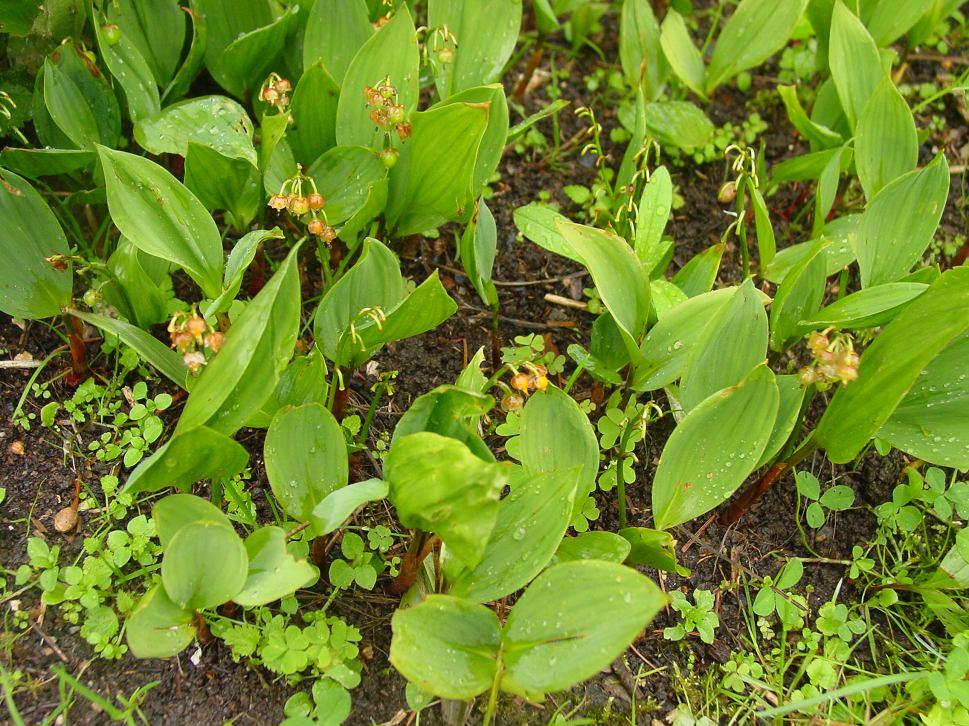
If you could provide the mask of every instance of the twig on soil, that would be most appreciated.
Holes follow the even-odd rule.
[[[550,303],[584,311],[588,311],[588,307],[587,303],[558,295],[549,293],[544,295],[544,300]]]
[[[44,362],[40,360],[4,360],[0,362],[0,369],[27,369],[40,367]]]
[[[30,626],[41,638],[44,642],[60,659],[63,663],[70,665],[70,661],[63,652],[49,636],[41,630],[39,626],[34,621],[29,621]]]
[[[585,271],[580,271],[556,277],[533,280],[508,281],[492,280],[493,284],[500,287],[519,287],[539,285],[560,282],[565,282],[579,277],[583,277],[589,274]]]

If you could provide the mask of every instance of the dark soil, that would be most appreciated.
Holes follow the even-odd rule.
[[[496,337],[492,331],[493,321],[454,260],[453,230],[445,228],[439,240],[409,239],[400,246],[405,272],[418,280],[437,268],[460,310],[435,332],[388,347],[377,359],[380,370],[399,370],[395,395],[378,409],[373,436],[389,433],[414,398],[443,383],[452,382],[480,346],[490,362],[495,345],[509,345],[516,334],[540,333],[553,350],[586,339],[592,316],[545,302],[547,292],[580,299],[584,279],[575,265],[518,239],[512,219],[514,208],[535,200],[542,189],[569,214],[577,211],[562,190],[566,184],[591,184],[596,170],[574,153],[551,168],[540,158],[508,154],[489,203],[499,227],[499,251],[494,273],[502,303]],[[635,700],[648,707],[636,717],[643,724],[670,711],[681,700],[672,665],[700,672],[725,662],[731,650],[744,648],[746,601],[737,581],[741,574],[773,575],[788,556],[813,557],[792,525],[797,498],[789,475],[781,480],[732,528],[713,523],[680,558],[693,574],[689,579],[647,571],[668,590],[680,587],[718,589],[723,582],[732,584],[718,598],[720,625],[716,642],[708,647],[693,637],[680,644],[663,640],[661,630],[673,621],[662,613],[615,668],[566,694],[553,695],[542,708],[505,697],[499,723],[546,723],[558,705],[567,703],[601,723],[629,722],[629,702],[638,669],[668,668],[639,682]],[[293,690],[263,670],[235,663],[218,640],[204,646],[198,666],[189,661],[194,647],[172,660],[100,660],[55,609],[41,614],[35,590],[18,595],[18,607],[32,611],[32,626],[3,644],[2,666],[21,670],[28,685],[14,698],[25,723],[38,723],[58,706],[57,680],[50,669],[59,663],[103,696],[129,695],[138,686],[157,681],[141,708],[149,724],[277,723],[282,717],[282,706]],[[13,426],[10,418],[33,370],[4,369],[0,371],[0,478],[8,497],[0,507],[0,561],[9,574],[26,561],[26,538],[39,535],[68,552],[77,552],[86,527],[69,536],[53,531],[52,515],[71,501],[77,477],[93,482],[103,470],[63,451],[62,441],[36,423],[29,433]],[[364,683],[353,691],[352,724],[405,723],[404,681],[389,664],[390,618],[396,601],[385,593],[383,579],[371,594],[358,592],[336,601],[333,610],[363,631]],[[818,461],[804,463],[827,485],[834,481],[851,485],[857,493],[856,509],[834,516],[809,544],[822,557],[841,559],[874,531],[870,507],[888,499],[901,469],[901,461],[867,458],[853,472]],[[730,219],[716,201],[725,166],[721,163],[672,170],[684,203],[667,228],[677,241],[674,267],[719,240]],[[755,109],[769,123],[764,138],[768,162],[774,163],[802,149],[779,103],[752,108],[753,94],[724,88],[707,109],[715,123],[739,122]],[[583,79],[599,62],[587,52],[574,62],[557,53],[556,64],[571,63],[561,92],[576,107],[590,104],[606,129],[616,125],[616,109],[587,91]],[[0,321],[0,346],[5,360],[25,351],[40,359],[63,343],[47,327],[34,323],[23,332],[6,318]],[[669,430],[657,425],[640,454],[639,483],[630,487],[632,525],[649,526],[648,485]],[[813,608],[828,599],[846,572],[839,565],[812,564],[800,586],[810,586]],[[964,199],[957,176],[942,227],[945,236],[965,232]],[[267,486],[261,464],[262,434],[251,430],[239,437],[252,453],[254,499]],[[353,385],[349,411],[365,413],[373,380],[359,374]],[[801,189],[789,188],[770,200],[770,209],[800,211]],[[108,719],[82,700],[69,712],[73,723],[100,723]],[[599,494],[602,528],[616,525],[615,496]],[[568,110],[559,115],[563,140],[573,137],[584,124]],[[800,241],[788,227],[789,216],[774,216],[779,245]],[[737,279],[737,252],[728,247],[721,275],[724,282]],[[534,111],[547,101],[544,85],[525,97],[526,110]],[[63,354],[44,371],[41,381],[63,372],[69,358]],[[701,523],[696,521],[673,532],[683,546]],[[583,377],[575,390],[579,398],[599,395]],[[62,379],[51,387],[55,399],[72,394]],[[950,152],[966,143],[964,136],[944,140]],[[360,478],[372,475],[370,461],[357,462]],[[623,149],[607,146],[611,164],[618,164]],[[423,716],[425,724],[440,721],[436,708]],[[508,79],[510,93],[526,59]],[[754,85],[769,88],[771,79],[758,76]],[[613,18],[604,38],[616,38]],[[616,48],[605,45],[606,58],[616,57]],[[548,71],[548,53],[538,71]],[[9,624],[11,601],[3,611]],[[28,410],[38,409],[30,396]]]

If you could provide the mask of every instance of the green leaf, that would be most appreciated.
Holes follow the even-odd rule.
[[[705,98],[707,79],[703,58],[693,42],[683,17],[672,8],[667,14],[662,24],[660,43],[664,54],[671,68],[684,84],[700,97]]]
[[[829,458],[836,463],[845,463],[853,459],[889,419],[894,411],[918,382],[922,370],[969,329],[969,318],[965,314],[969,301],[969,268],[961,267],[948,270],[921,295],[906,307],[882,332],[861,356],[858,379],[835,394],[816,430],[815,440],[825,449]]]
[[[599,451],[597,438],[588,417],[568,394],[550,385],[544,392],[538,392],[531,396],[521,412],[518,448],[522,465],[526,472],[538,474],[568,471],[575,467],[581,467],[575,494],[576,509],[594,489],[599,463]],[[579,513],[574,509],[573,516]]]
[[[246,549],[241,539],[231,528],[222,523],[203,520],[198,520],[185,525],[177,531],[168,544],[162,559],[161,570],[162,582],[166,593],[174,604],[183,609],[193,611],[214,607],[230,600],[239,593],[246,581],[248,569],[248,559]]]
[[[838,0],[833,11],[830,35],[829,64],[832,76],[842,107],[853,130],[870,97],[884,77],[878,48],[863,24],[842,2]]]
[[[70,252],[67,240],[56,218],[39,193],[25,180],[11,172],[0,169],[0,222],[4,230],[0,243],[0,310],[16,318],[39,319],[55,316],[70,304],[73,282],[72,264],[65,259],[65,269],[57,270],[46,259],[54,255],[69,256]]]
[[[679,287],[690,297],[711,291],[720,267],[724,251],[724,243],[718,243],[692,257],[672,278],[672,282]]]
[[[390,499],[395,506],[402,525],[436,533],[454,555],[469,567],[475,567],[481,560],[498,515],[500,493],[507,480],[506,465],[486,462],[476,456],[461,442],[429,432],[422,432],[406,436],[394,442],[384,464],[384,475],[389,487]]]
[[[169,317],[169,302],[172,296],[168,262],[140,251],[127,238],[121,237],[115,250],[107,260],[107,267],[113,278],[100,288],[105,300],[123,316],[139,327],[147,329],[154,325],[167,321]]]
[[[135,137],[139,144],[152,154],[172,153],[187,156],[190,142],[213,149],[228,158],[245,160],[255,168],[257,161],[256,152],[253,145],[253,126],[244,108],[230,98],[215,95],[195,98],[169,106],[156,115],[142,119],[135,125]]]
[[[205,309],[204,317],[208,318],[218,313],[228,310],[238,293],[246,271],[256,255],[259,245],[269,239],[284,239],[284,233],[277,227],[270,230],[259,229],[249,232],[236,242],[227,259],[223,275],[223,293]]]
[[[969,437],[965,423],[969,418],[969,376],[966,369],[966,362],[969,358],[969,335],[964,333],[929,363],[878,433],[878,437],[886,440],[898,449],[931,463],[963,470],[969,467]]]
[[[809,0],[742,0],[719,34],[707,73],[706,87],[707,93],[711,93],[721,84],[741,72],[760,65],[772,55],[784,48],[799,22]]]
[[[715,393],[691,410],[673,432],[663,450],[653,483],[652,506],[656,529],[667,529],[695,518],[713,509],[735,492],[753,470],[768,444],[779,407],[779,393],[772,371],[762,364],[737,385]]]
[[[594,675],[607,666],[633,641],[666,602],[666,596],[649,579],[632,569],[614,563],[587,560],[558,564],[544,572],[517,601],[506,621],[501,638],[503,649],[504,671],[501,677],[501,689],[536,701],[546,692],[563,690]]]
[[[206,521],[219,523],[231,528],[231,523],[227,516],[217,507],[209,501],[195,495],[182,493],[167,496],[157,501],[152,508],[152,517],[162,550],[166,548],[176,533],[183,527],[195,521]]]
[[[825,243],[815,243],[815,249],[801,260],[785,277],[775,296],[770,315],[770,345],[772,350],[780,352],[789,347],[799,335],[800,331],[799,325],[800,321],[811,316],[819,309],[824,297],[826,282],[826,262]]]
[[[782,449],[793,433],[804,399],[806,392],[796,375],[776,375],[775,379],[779,392],[779,402],[778,413],[767,445],[754,469],[758,469],[770,462]]]
[[[767,206],[761,191],[751,185],[749,188],[754,216],[760,267],[768,266],[776,253],[776,241]]]
[[[693,103],[682,101],[664,101],[648,103],[644,109],[646,129],[649,133],[657,138],[661,144],[687,149],[702,147],[709,142],[714,131],[714,126],[703,111]]]
[[[221,237],[213,219],[198,199],[162,167],[145,158],[99,146],[98,151],[105,177],[108,205],[112,220],[124,236],[146,253],[168,260],[182,267],[199,285],[207,296],[216,297],[221,291],[221,275],[223,260]]]
[[[388,77],[398,93],[398,102],[403,105],[408,116],[416,108],[419,90],[419,53],[414,22],[405,4],[398,9],[393,18],[363,44],[353,58],[341,83],[341,93],[337,111],[336,132],[337,143],[341,145],[359,145],[382,149],[383,133],[378,132],[370,119],[369,112],[363,93],[365,88],[374,86]]]
[[[181,388],[185,387],[188,371],[180,355],[147,332],[122,320],[97,314],[73,310],[72,315],[110,334],[118,336],[122,342],[133,349],[143,360],[151,365]]]
[[[118,39],[113,43],[106,41],[102,16],[96,16],[93,23],[99,50],[108,68],[123,90],[127,102],[130,119],[135,122],[142,118],[158,113],[161,107],[158,89],[150,67],[138,48],[119,27]]]
[[[223,210],[227,212],[226,220],[238,231],[246,231],[252,221],[263,209],[264,201],[262,188],[262,174],[247,161],[229,158],[209,147],[189,142],[185,158],[184,184],[209,211]],[[224,301],[227,305],[232,299]]]
[[[56,176],[88,168],[97,159],[93,151],[69,149],[25,149],[7,147],[0,152],[0,164],[6,169],[31,179],[37,179],[44,176]]]
[[[673,186],[669,172],[664,165],[653,170],[649,180],[644,186],[637,210],[634,244],[634,248],[646,271],[652,274],[663,257],[662,236],[671,215],[673,196]]]
[[[248,572],[243,589],[233,597],[233,601],[244,607],[254,607],[272,602],[293,593],[298,589],[311,586],[319,577],[319,570],[304,559],[298,559],[287,551],[285,531],[277,526],[266,526],[256,530],[245,539],[245,549],[248,556]]]
[[[178,67],[185,36],[185,17],[177,0],[156,0],[146,3],[135,0],[117,0],[105,4],[108,20],[118,26],[121,36],[121,43],[130,43],[148,66],[156,84],[162,86],[171,81]]]
[[[906,305],[924,292],[928,287],[926,283],[908,282],[896,282],[877,285],[860,290],[837,300],[800,323],[799,331],[803,333],[809,330],[832,327],[856,330],[879,326],[890,322]]]
[[[494,397],[449,385],[442,385],[417,398],[400,419],[394,431],[393,440],[422,431],[429,431],[458,440],[467,445],[481,459],[488,462],[494,461],[494,457],[478,433],[480,421],[494,406]]]
[[[868,29],[878,47],[885,47],[893,43],[912,28],[920,19],[929,14],[930,7],[942,5],[932,0],[883,0],[875,5],[866,23]]]
[[[475,290],[486,305],[493,308],[498,305],[497,291],[492,281],[492,272],[495,258],[497,254],[497,229],[494,218],[484,199],[480,198],[477,204],[477,210],[459,241],[459,253],[464,271]]]
[[[620,530],[618,534],[629,542],[631,546],[631,550],[626,561],[631,564],[645,566],[668,572],[676,572],[678,568],[675,551],[675,540],[668,532],[639,527],[628,527]]]
[[[842,511],[848,508],[853,504],[855,497],[854,490],[845,485],[837,485],[823,492],[818,502],[829,510],[838,511]]]
[[[797,96],[796,87],[782,85],[778,87],[778,92],[785,106],[788,117],[795,129],[811,143],[811,148],[815,150],[820,149],[826,149],[833,146],[840,146],[845,142],[840,134],[821,124],[812,121],[804,110]]]
[[[581,467],[574,467],[570,469],[530,475],[520,468],[517,476],[512,476],[510,493],[500,502],[497,520],[480,562],[471,570],[465,571],[456,581],[450,590],[451,594],[479,602],[495,601],[518,590],[532,580],[548,563],[554,554],[571,520],[576,487]]]
[[[303,68],[307,70],[319,60],[338,85],[342,84],[347,70],[356,53],[375,32],[370,22],[368,8],[365,0],[332,0],[328,2],[314,2],[308,14],[303,42]]]
[[[364,504],[385,498],[388,493],[388,485],[380,479],[370,479],[363,482],[351,484],[335,490],[323,499],[312,511],[310,519],[318,536],[330,533],[339,528],[353,513],[357,509]]]
[[[300,406],[282,408],[273,419],[265,438],[264,455],[267,476],[276,499],[287,513],[299,521],[309,521],[315,507],[334,491],[347,485],[349,477],[347,449],[341,426],[330,412],[320,404],[313,403]]]
[[[388,206],[385,215],[396,236],[418,233],[464,217],[472,203],[473,177],[479,147],[488,124],[489,103],[450,103],[412,114],[412,137],[402,146],[398,162],[391,171]]]
[[[859,118],[855,136],[855,160],[857,172],[866,196],[870,201],[886,185],[906,173],[916,168],[919,147],[914,118],[905,101],[889,77],[885,76],[872,93]]]
[[[51,57],[59,56],[57,63],[45,60],[42,80],[44,101],[51,117],[56,125],[76,147],[93,150],[98,143],[116,145],[120,134],[120,113],[116,99],[108,87],[102,73],[73,44],[66,44]]]
[[[126,620],[125,633],[128,646],[132,655],[139,658],[165,658],[173,656],[185,649],[194,639],[196,631],[193,623],[193,613],[177,606],[170,600],[161,584],[157,584],[143,596]]]
[[[243,470],[248,462],[248,452],[240,444],[221,432],[201,426],[196,428],[178,431],[164,445],[142,461],[128,478],[124,491],[134,493],[145,491],[156,491],[170,487],[188,488],[194,483],[204,479],[223,480]]]
[[[625,561],[631,550],[631,544],[627,539],[615,533],[604,531],[588,531],[573,537],[565,537],[561,542],[556,550],[553,562],[565,562],[589,559],[620,563]]]
[[[689,411],[716,391],[735,385],[747,376],[751,370],[767,358],[768,320],[759,293],[749,278],[735,290],[729,302],[714,316],[710,317],[702,333],[689,352],[681,381],[679,397],[684,410]]]
[[[660,46],[660,27],[648,0],[623,0],[621,12],[619,44],[619,54],[623,71],[628,85],[632,87],[642,86],[647,99],[652,100],[658,97],[665,83],[669,71],[667,63]]]
[[[862,287],[868,287],[899,280],[919,261],[931,242],[944,210],[950,183],[948,164],[944,155],[940,153],[932,163],[920,170],[914,170],[887,184],[871,201],[864,214],[854,245],[859,263]]]
[[[300,291],[297,246],[289,255],[266,285],[246,307],[226,334],[222,349],[204,369],[188,398],[175,431],[184,431],[203,425],[229,435],[238,430],[257,412],[272,394],[282,372],[291,358],[300,325]]]
[[[336,140],[336,117],[340,88],[321,61],[308,66],[293,91],[290,113],[293,123],[287,127],[286,134],[295,157],[301,163],[308,166],[314,163],[321,154],[335,146]],[[329,3],[319,3],[325,7]]]
[[[375,187],[382,184],[386,187],[387,170],[377,155],[369,148],[357,146],[341,146],[330,149],[316,159],[310,167],[308,173],[316,182],[318,190],[325,198],[325,211],[330,225],[338,225],[348,220],[362,210],[368,204]]]
[[[501,626],[495,614],[484,606],[446,595],[433,594],[415,607],[398,609],[394,613],[392,620],[393,635],[389,660],[400,673],[423,690],[441,697],[468,700],[490,688],[496,676]]]
[[[460,0],[428,0],[428,27],[433,28],[446,27],[456,38],[453,60],[449,63],[435,62],[435,84],[440,98],[445,99],[454,94],[476,86],[500,81],[501,72],[514,51],[519,35],[522,13],[522,0],[481,0],[471,3]]]
[[[531,203],[515,210],[513,215],[516,226],[524,237],[547,250],[583,265],[581,259],[565,239],[558,226],[559,223],[569,223],[568,219],[550,207],[540,203]]]
[[[165,89],[162,98],[162,103],[166,104],[179,100],[187,94],[192,84],[204,66],[208,36],[207,25],[203,16],[190,8],[179,7],[185,9],[192,22],[192,38],[189,50],[182,64]]]
[[[268,428],[272,419],[279,410],[286,406],[296,406],[312,403],[324,403],[328,392],[328,372],[326,363],[318,347],[314,346],[307,355],[296,355],[285,368],[271,396],[263,405],[259,413],[254,415],[246,424],[251,427]]]

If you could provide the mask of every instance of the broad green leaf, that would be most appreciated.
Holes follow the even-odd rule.
[[[853,214],[837,218],[823,228],[823,238],[831,243],[825,250],[827,263],[826,278],[841,271],[854,261],[855,255],[851,240],[857,233],[863,214]],[[795,244],[780,250],[768,266],[761,271],[761,276],[773,283],[780,284],[791,269],[814,250],[817,239]]]
[[[166,594],[163,586],[159,583],[146,593],[135,606],[125,623],[126,641],[132,655],[138,658],[166,658],[176,655],[187,647],[194,639],[196,631],[193,622],[194,614],[175,605]]]
[[[204,369],[188,398],[175,431],[187,431],[198,426],[208,426],[229,436],[241,427],[257,412],[271,395],[282,372],[292,355],[300,324],[300,288],[297,262],[298,246],[289,255],[258,295],[250,301],[226,334],[222,349]]]
[[[72,264],[66,259],[64,269],[58,270],[46,259],[55,255],[67,256],[71,253],[67,240],[56,218],[39,193],[25,180],[11,172],[0,169],[0,222],[4,230],[0,243],[0,310],[16,318],[39,319],[57,315],[70,304],[73,284]]]
[[[276,227],[270,230],[259,229],[249,232],[236,242],[227,259],[223,275],[223,293],[205,309],[204,317],[208,318],[224,311],[228,310],[238,293],[242,283],[244,275],[259,249],[259,245],[269,239],[284,239],[284,233]]]
[[[660,43],[664,54],[671,68],[684,84],[700,97],[705,98],[707,81],[706,70],[702,56],[694,44],[683,17],[672,8],[667,14],[662,24]]]
[[[307,355],[296,355],[285,368],[271,396],[263,405],[260,411],[247,421],[247,426],[262,428],[268,428],[275,414],[285,406],[298,406],[311,403],[323,403],[327,400],[328,386],[328,372],[326,363],[318,347],[314,346]]]
[[[779,393],[779,402],[778,411],[768,443],[754,469],[758,469],[770,462],[783,448],[791,436],[797,423],[806,392],[796,375],[776,375],[775,379]]]
[[[205,479],[221,480],[226,479],[243,470],[248,462],[248,452],[240,444],[224,434],[203,426],[177,432],[161,447],[150,456],[142,460],[128,478],[123,491],[134,493],[145,491],[156,491],[170,487],[176,487],[186,490],[195,482]]]
[[[386,182],[387,171],[377,155],[369,148],[358,146],[341,146],[330,149],[315,160],[310,167],[308,173],[316,182],[318,190],[326,200],[324,210],[331,225],[338,225],[350,219],[368,204],[374,186]]]
[[[828,161],[818,178],[815,196],[815,203],[812,236],[817,237],[821,236],[827,218],[837,197],[841,173],[845,170],[846,160],[851,158],[851,148],[846,145],[837,150]]]
[[[912,28],[923,16],[927,15],[934,4],[939,5],[931,0],[880,0],[874,7],[866,23],[867,28],[878,47],[885,47],[893,43]]]
[[[106,39],[102,15],[97,15],[93,23],[99,50],[106,65],[123,90],[128,106],[129,117],[135,122],[142,118],[158,113],[161,107],[158,88],[148,63],[134,42],[119,27],[119,36],[114,44]]]
[[[619,563],[624,562],[631,551],[631,545],[628,540],[617,534],[605,531],[588,531],[573,537],[566,537],[560,542],[553,559],[553,563],[588,559]]]
[[[370,113],[364,97],[364,89],[376,85],[388,77],[398,93],[398,102],[403,105],[408,116],[416,108],[419,89],[419,53],[414,22],[405,4],[398,9],[393,18],[363,44],[353,58],[341,83],[341,92],[337,111],[336,136],[338,145],[359,145],[382,149],[383,133],[378,131],[370,119]]]
[[[546,692],[563,690],[594,675],[607,666],[633,641],[664,605],[666,597],[654,583],[634,570],[614,563],[585,560],[555,565],[537,578],[516,603],[506,621],[501,637],[504,669],[501,682],[502,689],[536,701]]]
[[[446,595],[432,594],[415,607],[396,609],[392,619],[393,635],[389,660],[398,671],[424,691],[445,698],[468,700],[489,689],[496,677],[501,627],[495,613],[482,605]]]
[[[488,123],[489,105],[480,103],[450,103],[412,114],[412,137],[402,146],[398,162],[391,171],[388,205],[385,215],[389,225],[398,237],[418,233],[464,217],[472,203],[473,179],[478,151]]]
[[[854,330],[869,328],[886,324],[891,320],[903,309],[905,305],[923,293],[928,287],[926,283],[906,282],[897,282],[878,285],[860,290],[837,300],[800,323],[799,330],[803,333],[813,329],[821,329],[830,327]]]
[[[931,242],[943,213],[948,195],[950,174],[945,155],[939,154],[934,161],[922,169],[909,172],[889,183],[871,201],[864,214],[854,245],[859,264],[862,288],[900,280],[919,260]]]
[[[648,0],[623,0],[621,12],[619,44],[619,54],[623,71],[629,86],[634,87],[642,85],[647,100],[654,100],[659,96],[666,81],[668,66],[660,45],[660,27]]]
[[[673,187],[669,172],[664,165],[653,170],[649,180],[645,185],[637,208],[634,247],[636,253],[647,272],[652,273],[663,257],[662,237],[672,211]]]
[[[703,331],[689,352],[680,386],[680,400],[684,411],[689,411],[715,392],[737,384],[749,374],[751,370],[766,358],[768,337],[768,318],[759,294],[749,277],[732,295],[730,301],[709,319]]]
[[[223,257],[221,237],[212,217],[198,199],[163,168],[146,158],[100,146],[98,151],[105,178],[108,205],[112,220],[124,236],[141,250],[181,266],[199,285],[207,296],[216,297],[221,291],[221,276]]]
[[[934,464],[964,470],[969,466],[969,434],[966,423],[969,418],[969,335],[964,333],[927,365],[877,435],[902,451]]]
[[[575,502],[583,502],[585,497],[594,490],[599,463],[598,441],[587,416],[570,396],[558,388],[550,386],[544,391],[532,395],[522,410],[520,420],[520,437],[517,444],[521,462],[526,472],[535,474],[566,471],[578,466],[581,470],[576,487]]]
[[[349,476],[347,449],[341,426],[330,412],[320,404],[313,403],[300,406],[283,408],[275,415],[265,438],[264,455],[267,476],[276,499],[289,515],[300,521],[309,521],[315,507],[327,496],[336,490],[347,485]]]
[[[582,469],[578,466],[568,469],[530,475],[519,468],[520,474],[512,477],[510,493],[500,502],[497,520],[481,560],[476,567],[463,573],[452,586],[450,594],[480,602],[495,601],[522,588],[546,566],[554,554],[571,520],[577,482]]]
[[[690,297],[711,291],[720,267],[724,251],[724,243],[718,243],[692,257],[672,278],[672,282],[679,287]]]
[[[753,470],[768,444],[779,408],[779,394],[774,375],[766,365],[757,367],[739,384],[715,393],[691,410],[674,430],[662,452],[652,487],[652,505],[655,527],[665,530],[704,514],[722,503],[737,490]]]
[[[628,557],[625,561],[632,565],[638,565],[650,567],[663,571],[676,572],[678,567],[675,551],[675,541],[669,532],[639,527],[629,527],[619,530],[619,535],[628,541],[631,547]]]
[[[227,516],[217,507],[209,501],[195,495],[181,493],[167,496],[157,501],[152,508],[152,517],[161,547],[165,549],[178,531],[183,527],[195,521],[206,521],[220,523],[228,527],[232,526]]]
[[[680,304],[689,299],[685,292],[671,282],[664,278],[660,278],[650,281],[650,294],[653,306],[653,312],[656,318],[660,319]]]
[[[321,154],[335,146],[336,140],[336,113],[340,90],[339,86],[321,61],[308,66],[293,91],[290,113],[293,123],[286,128],[286,135],[296,160],[306,166],[313,164]],[[313,7],[329,5],[324,3],[315,3]]]
[[[827,265],[826,261],[825,243],[816,243],[814,252],[806,256],[786,275],[775,296],[770,313],[770,348],[778,353],[784,350],[799,336],[799,325],[800,321],[813,315],[821,306],[825,294]]]
[[[966,312],[969,301],[969,267],[959,267],[947,271],[923,293],[906,307],[881,333],[861,356],[858,379],[835,393],[816,430],[816,440],[825,449],[830,460],[836,463],[845,463],[852,460],[889,419],[897,407],[917,385],[921,374],[936,357],[963,335],[969,327],[969,317]]]
[[[224,96],[207,96],[192,99],[169,106],[156,115],[140,120],[135,127],[135,137],[139,144],[152,154],[172,153],[187,156],[190,142],[208,147],[231,159],[241,159],[254,166],[258,163],[253,143],[253,126],[244,108],[236,102]]]
[[[165,550],[161,565],[162,582],[166,593],[173,603],[182,609],[196,611],[217,606],[232,599],[245,585],[248,569],[248,556],[243,542],[233,529],[220,522],[198,520],[182,526],[174,535]]]
[[[58,176],[87,168],[95,162],[96,156],[93,151],[69,149],[33,149],[8,147],[0,151],[0,166],[30,179],[37,179],[44,176]]]
[[[741,72],[759,65],[787,45],[788,40],[798,24],[809,0],[742,0],[724,26],[718,37],[707,73],[706,90],[711,93],[721,84]]]
[[[859,118],[855,136],[855,161],[857,172],[866,196],[870,201],[886,185],[906,173],[916,168],[919,147],[914,118],[905,101],[889,77],[885,76],[873,92]]]
[[[120,113],[115,96],[108,87],[103,75],[80,50],[71,44],[65,44],[51,56],[58,61],[45,60],[42,82],[43,86],[43,98],[51,119],[76,147],[93,150],[97,144],[116,145],[120,134]]]
[[[796,86],[778,86],[778,92],[785,106],[789,120],[801,135],[810,141],[812,149],[816,150],[842,145],[844,141],[840,134],[821,124],[812,121],[803,108],[797,96]]]
[[[708,143],[714,131],[714,126],[703,111],[693,103],[682,101],[663,101],[648,103],[644,108],[646,130],[663,144],[686,149],[702,147]]]
[[[298,559],[287,551],[285,531],[281,527],[267,526],[256,530],[246,538],[244,545],[248,558],[248,573],[242,590],[232,597],[233,601],[244,607],[254,607],[272,602],[313,584],[319,577],[319,570],[304,559]]]
[[[498,304],[497,290],[492,280],[492,272],[495,258],[497,254],[497,229],[494,218],[484,199],[480,198],[477,204],[477,210],[459,241],[459,252],[463,268],[469,280],[483,302],[494,309]]]
[[[100,288],[105,300],[123,317],[142,329],[148,329],[169,319],[169,302],[172,297],[171,280],[169,273],[170,263],[142,252],[123,236],[107,261],[107,268],[113,278]]]
[[[519,35],[522,13],[522,0],[480,0],[470,3],[463,0],[428,0],[428,26],[433,29],[445,26],[456,38],[453,59],[450,63],[436,62],[435,84],[440,98],[445,99],[454,94],[476,86],[500,81],[501,72],[514,51]]]
[[[29,34],[43,6],[7,0],[0,5],[0,32],[20,37],[25,36]]]
[[[552,208],[540,203],[531,203],[515,210],[513,216],[516,226],[525,238],[549,251],[577,262],[583,264],[582,260],[565,239],[559,228],[559,223],[569,223],[568,219]]]
[[[481,560],[498,516],[500,493],[507,480],[506,465],[485,462],[474,454],[461,442],[429,432],[421,432],[406,436],[394,442],[384,462],[384,477],[389,487],[389,498],[395,506],[402,525],[436,533],[452,553],[468,567],[475,567]]]
[[[121,43],[130,43],[144,60],[158,86],[164,86],[172,80],[178,67],[186,31],[186,19],[177,0],[153,0],[147,3],[136,0],[114,0],[104,5],[109,21],[118,26],[122,38]]]
[[[180,355],[146,331],[125,321],[93,313],[73,310],[71,314],[109,334],[116,335],[126,345],[133,348],[140,358],[151,365],[181,388],[185,387],[188,371]]]
[[[380,479],[370,479],[365,481],[348,485],[335,490],[324,498],[312,511],[310,519],[318,536],[327,534],[336,530],[360,507],[364,504],[385,498],[388,493],[388,485]]]
[[[355,54],[374,33],[365,0],[331,0],[327,2],[313,2],[307,18],[303,46],[303,63],[304,73],[319,60],[323,65],[338,85],[342,83],[347,70]]]
[[[771,169],[771,186],[775,188],[787,183],[798,181],[815,181],[819,179],[834,158],[841,152],[841,148],[832,148],[813,152],[789,158],[779,163]]]
[[[208,36],[207,25],[203,15],[190,8],[184,8],[192,22],[192,37],[189,51],[177,72],[165,88],[162,98],[163,105],[179,100],[186,95],[195,79],[204,67]]]
[[[853,130],[870,97],[884,77],[878,48],[860,19],[838,0],[833,11],[830,35],[829,62],[832,77],[843,109]]]
[[[494,457],[478,433],[480,419],[494,407],[494,397],[450,385],[443,385],[417,398],[399,420],[393,434],[393,440],[422,431],[428,431],[459,440],[485,461],[494,461]]]

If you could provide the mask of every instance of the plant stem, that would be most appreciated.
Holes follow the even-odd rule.
[[[497,656],[497,666],[495,675],[490,692],[483,720],[484,726],[488,726],[494,722],[499,687],[503,668],[501,664],[502,658],[502,647],[500,644]]]
[[[720,519],[721,524],[729,526],[737,521],[769,489],[778,478],[790,468],[796,465],[816,451],[817,445],[811,437],[786,461],[776,463],[768,469],[760,479],[744,493],[738,501],[734,503]]]
[[[386,389],[384,385],[379,384],[371,400],[370,404],[360,435],[360,442],[366,442],[376,411]]]
[[[68,340],[72,361],[72,371],[79,384],[89,372],[89,368],[87,363],[86,348],[83,338],[83,327],[80,320],[69,313],[65,313],[64,317],[64,321],[67,328]]]

